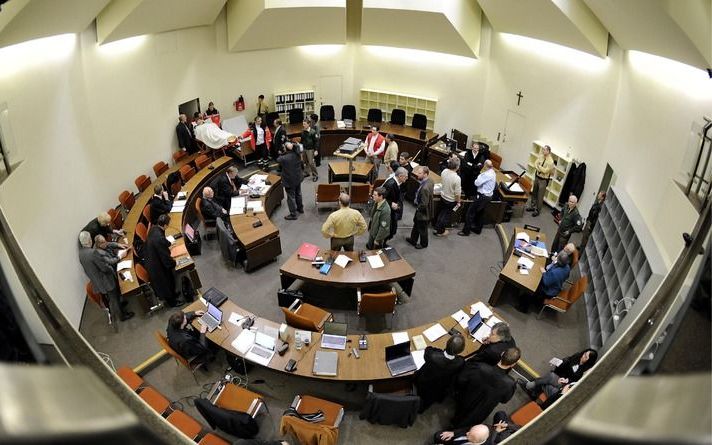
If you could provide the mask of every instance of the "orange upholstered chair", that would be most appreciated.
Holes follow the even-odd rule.
[[[255,418],[264,404],[262,397],[258,394],[242,387],[228,382],[221,390],[215,398],[214,405],[226,409],[246,413]]]
[[[122,192],[121,192],[119,196],[119,201],[126,211],[129,211],[133,206],[135,202],[135,198],[133,194],[126,190]]]
[[[308,303],[304,303],[297,299],[292,304],[289,308],[281,308],[284,313],[286,323],[294,328],[307,330],[315,332],[321,332],[325,322],[334,319],[332,314]]]
[[[185,165],[179,169],[181,178],[184,183],[191,179],[195,174],[196,172],[194,168],[189,165]]]
[[[173,153],[172,157],[174,161],[174,163],[178,163],[184,158],[189,155],[188,154],[186,151],[182,151],[182,150],[174,153]]]
[[[200,170],[207,166],[211,163],[211,159],[206,155],[199,155],[195,160],[196,170]]]
[[[196,439],[202,430],[201,424],[189,415],[179,410],[175,410],[168,416],[166,420],[173,425],[189,438],[192,440]]]
[[[164,415],[169,409],[170,405],[170,401],[158,392],[158,391],[151,387],[147,387],[139,393],[139,396],[155,411],[162,415]]]
[[[204,435],[198,443],[198,445],[230,445],[230,442],[223,439],[219,436],[215,434],[211,433],[206,433],[208,434]]]
[[[156,176],[157,178],[169,169],[169,165],[162,161],[159,161],[153,165],[153,170]]]
[[[137,236],[145,243],[147,239],[147,234],[148,230],[145,224],[141,222],[140,222],[136,225],[135,232],[136,236]]]
[[[116,370],[117,374],[133,391],[138,392],[145,388],[145,381],[129,367],[124,366]]]
[[[501,168],[502,158],[499,154],[492,152],[490,152],[490,159],[492,163],[495,168],[499,169]]]
[[[558,296],[544,300],[543,306],[538,316],[540,318],[545,308],[549,308],[562,313],[567,312],[572,305],[582,296],[586,289],[588,284],[588,278],[586,275],[582,275],[573,285],[568,288],[561,291]]]
[[[530,401],[515,411],[510,417],[513,423],[521,426],[525,425],[531,421],[544,411],[542,409],[536,401]]]
[[[118,230],[122,228],[123,222],[123,217],[121,213],[117,210],[113,208],[107,211],[107,212],[111,218],[111,223],[112,229]]]
[[[93,286],[91,282],[87,282],[85,288],[86,293],[87,297],[97,305],[107,315],[108,323],[109,325],[113,326],[116,331],[117,327],[115,322],[114,324],[113,316],[110,309],[108,302],[104,300],[104,297],[100,294],[94,291]]]
[[[145,175],[141,175],[135,179],[135,184],[139,192],[139,193],[144,191],[145,190],[150,187],[151,183],[151,181],[149,177]]]
[[[381,315],[391,314],[391,324],[395,312],[397,296],[395,290],[391,289],[390,291],[378,293],[363,293],[362,295],[360,288],[357,291],[357,312],[359,316],[371,314],[383,314]]]
[[[321,203],[338,203],[339,197],[341,192],[341,188],[339,184],[318,184],[315,194],[315,205],[318,211],[318,205]]]

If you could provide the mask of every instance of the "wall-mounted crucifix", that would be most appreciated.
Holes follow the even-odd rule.
[[[519,107],[522,98],[524,97],[521,92],[522,91],[519,91],[516,96],[518,97],[518,101],[517,104]]]

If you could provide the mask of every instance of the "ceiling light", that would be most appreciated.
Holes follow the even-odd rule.
[[[628,51],[628,59],[633,69],[637,72],[661,84],[685,94],[692,98],[708,99],[712,98],[712,81],[709,77],[706,71],[680,62],[651,54],[638,51]]]
[[[0,65],[0,77],[6,77],[40,65],[46,65],[55,61],[63,60],[71,54],[75,47],[77,38],[76,34],[63,34],[59,35],[27,41],[0,49],[0,59],[2,62]]]
[[[599,57],[588,53],[557,44],[519,35],[505,33],[501,33],[502,40],[511,46],[562,64],[568,65],[574,68],[595,72],[603,70],[608,64],[608,59]]]
[[[141,46],[147,39],[147,35],[140,35],[142,36],[137,36],[114,41],[98,45],[98,49],[102,54],[113,55],[125,54],[134,50]]]
[[[439,65],[464,66],[470,66],[474,65],[477,59],[444,53],[421,50],[402,48],[382,46],[365,45],[366,50],[370,53],[376,56],[392,59],[396,59],[413,63],[427,65],[435,64]]]

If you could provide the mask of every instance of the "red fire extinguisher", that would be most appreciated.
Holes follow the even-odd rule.
[[[234,103],[235,109],[238,111],[244,111],[245,107],[245,104],[244,99],[242,95],[240,95],[238,99]]]

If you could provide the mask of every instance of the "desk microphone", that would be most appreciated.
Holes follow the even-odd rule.
[[[466,318],[466,316],[462,316],[450,329],[448,332],[449,335],[453,336],[458,335],[462,335],[460,331],[456,329],[456,326],[462,321]]]

